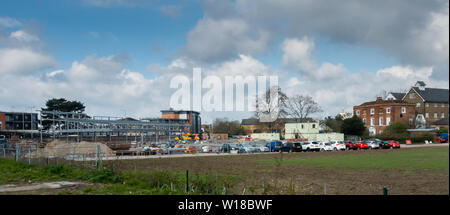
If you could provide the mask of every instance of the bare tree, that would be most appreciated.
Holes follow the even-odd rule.
[[[282,92],[280,87],[275,86],[270,89],[266,91],[264,95],[262,95],[256,98],[255,109],[255,117],[260,120],[260,122],[264,123],[268,123],[270,131],[272,131],[274,127],[278,124],[280,120],[279,118],[287,115],[286,104],[288,98],[286,94]]]
[[[295,95],[293,96],[288,98],[286,103],[288,115],[296,119],[297,123],[303,121],[313,114],[317,113],[322,112],[322,110],[319,105],[315,102],[311,96],[305,95]]]

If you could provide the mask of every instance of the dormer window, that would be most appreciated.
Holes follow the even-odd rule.
[[[415,93],[413,92],[412,91],[409,95],[410,100],[411,99],[414,99],[415,97]]]

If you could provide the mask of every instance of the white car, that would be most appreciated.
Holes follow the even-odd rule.
[[[320,149],[319,142],[313,141],[309,141],[311,142],[306,142],[302,143],[302,150],[305,151],[319,151]]]
[[[343,141],[332,141],[331,143],[334,151],[340,150],[344,150],[346,149],[345,142]]]
[[[203,146],[201,147],[202,151],[202,152],[207,153],[211,151],[211,150],[210,146]]]
[[[333,151],[333,147],[331,143],[329,142],[321,142],[319,143],[320,151]]]
[[[259,147],[260,152],[270,152],[270,149],[267,147],[263,145]]]
[[[380,147],[379,142],[372,140],[367,140],[369,141],[364,141],[364,143],[367,143],[370,150],[371,149],[379,149]]]

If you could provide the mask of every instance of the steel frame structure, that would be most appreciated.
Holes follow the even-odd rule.
[[[157,141],[159,136],[169,136],[188,131],[190,127],[188,120],[155,118],[146,118],[139,120],[131,120],[119,117],[103,116],[95,116],[91,118],[87,118],[85,114],[81,113],[73,112],[47,111],[40,111],[40,123],[42,126],[42,121],[50,121],[51,125],[49,129],[46,130],[40,129],[40,140],[42,140],[43,133],[51,135],[54,139],[62,137],[76,136],[78,142],[84,137],[93,137],[95,142],[97,136],[107,136],[111,141],[111,137],[116,136],[125,136],[127,143],[128,141],[128,136],[141,137],[141,143],[147,135],[156,135]],[[42,114],[52,117],[48,119],[43,119]]]

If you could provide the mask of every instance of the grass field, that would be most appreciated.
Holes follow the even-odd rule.
[[[356,151],[298,153],[275,153],[251,155],[191,157],[133,160],[121,160],[104,162],[105,169],[99,170],[84,170],[62,165],[45,167],[29,166],[25,164],[8,160],[0,159],[0,184],[26,184],[28,180],[39,181],[72,180],[85,182],[85,185],[67,190],[48,191],[35,193],[58,194],[185,194],[186,182],[185,170],[189,170],[189,194],[296,194],[305,195],[324,194],[324,185],[326,184],[326,194],[381,194],[383,186],[388,186],[390,194],[449,194],[449,147],[414,148],[394,150],[378,150]]]

